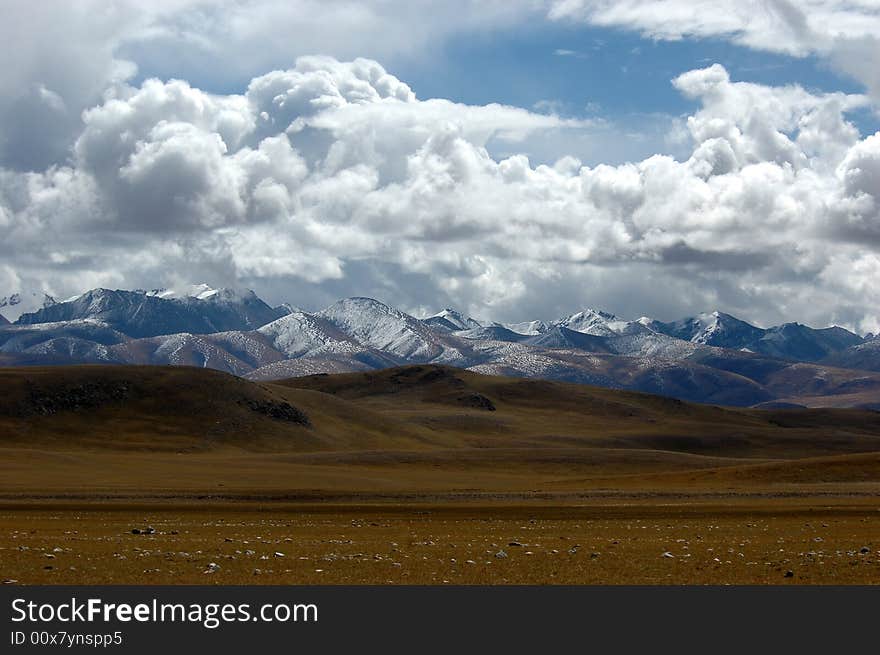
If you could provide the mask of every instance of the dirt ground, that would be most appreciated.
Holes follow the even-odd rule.
[[[682,502],[643,502],[599,501],[586,505],[436,505],[308,506],[235,503],[201,507],[169,503],[149,505],[7,503],[0,508],[0,576],[6,584],[692,584],[880,584],[880,499],[765,498]]]

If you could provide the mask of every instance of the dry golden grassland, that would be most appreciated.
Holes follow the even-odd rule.
[[[90,367],[0,370],[0,578],[22,584],[138,583],[153,584],[342,584],[351,583],[458,584],[769,584],[874,584],[880,576],[880,412],[839,409],[757,411],[696,405],[660,397],[569,384],[483,376],[443,367],[419,366],[373,373],[310,377],[271,384],[254,384],[221,373],[188,368]]]

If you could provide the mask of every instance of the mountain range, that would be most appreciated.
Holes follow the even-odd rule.
[[[374,370],[409,364],[444,364],[483,373],[587,383],[608,387],[644,391],[698,402],[742,406],[837,406],[880,407],[880,339],[859,336],[840,327],[816,329],[793,322],[765,329],[721,312],[707,313],[668,323],[644,317],[631,321],[592,308],[556,320],[507,323],[481,321],[450,308],[420,319],[371,298],[345,298],[318,312],[308,312],[290,305],[270,306],[249,290],[216,289],[199,285],[178,290],[94,290],[60,302],[46,296],[34,311],[22,313],[14,323],[0,320],[0,363],[5,366],[67,364],[162,364],[191,365],[221,370],[254,380],[273,380],[313,374]]]

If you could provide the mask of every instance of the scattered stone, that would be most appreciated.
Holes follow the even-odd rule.
[[[666,552],[662,553],[662,557],[665,558],[673,558],[676,556],[667,550]]]
[[[868,554],[871,552],[870,548],[865,546],[866,547],[862,547],[859,551],[860,554]]]
[[[792,578],[794,577],[794,573],[792,570],[788,570],[784,573],[784,577],[787,578]]]
[[[262,574],[262,570],[259,568],[255,568],[253,571],[253,575],[260,575]]]
[[[499,551],[495,553],[495,557],[500,559],[508,557],[507,553],[503,550],[499,550]]]
[[[277,551],[273,555],[277,558],[285,557],[285,555],[283,552]]]
[[[204,572],[205,574],[209,574],[214,573],[219,570],[220,570],[221,566],[213,562],[212,562],[207,565],[207,566]]]
[[[516,541],[512,541],[508,543],[509,548],[510,547],[521,547],[524,545],[521,543]]]
[[[4,579],[2,583],[3,584],[5,585],[16,584],[18,583],[18,580],[14,579]]]
[[[579,549],[579,545],[573,545],[568,551],[569,554],[573,555],[577,553]]]

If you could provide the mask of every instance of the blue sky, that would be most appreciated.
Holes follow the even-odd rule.
[[[456,37],[447,42],[435,58],[398,62],[392,70],[409,83],[421,98],[442,97],[469,104],[502,103],[579,117],[598,116],[638,128],[648,114],[684,115],[698,104],[685,98],[670,84],[672,79],[686,71],[720,62],[736,80],[776,86],[795,83],[815,92],[863,93],[865,88],[859,82],[838,73],[816,55],[800,57],[757,51],[719,39],[655,40],[621,29],[554,23],[544,23],[511,30]],[[859,110],[850,115],[864,135],[878,131],[878,117],[872,110]]]

